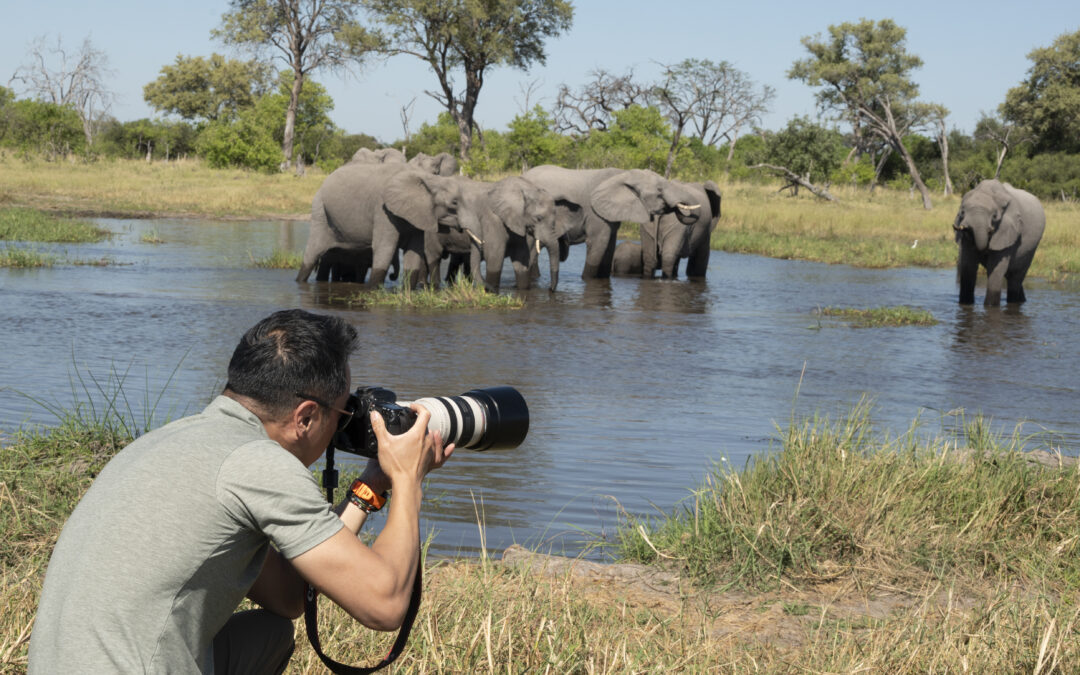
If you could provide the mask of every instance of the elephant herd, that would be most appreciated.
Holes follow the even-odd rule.
[[[704,278],[708,267],[711,235],[721,214],[721,194],[715,182],[689,183],[664,178],[649,170],[571,169],[545,164],[493,183],[460,177],[456,160],[446,152],[434,157],[421,153],[407,162],[402,152],[391,148],[378,150],[360,149],[349,162],[329,175],[313,198],[310,233],[297,281],[307,281],[314,269],[318,281],[366,281],[378,287],[401,270],[405,285],[439,285],[442,259],[450,258],[449,270],[461,269],[491,291],[498,291],[505,258],[512,262],[517,289],[527,289],[538,272],[539,252],[546,248],[550,267],[549,290],[557,290],[560,263],[566,261],[570,245],[586,244],[583,279],[630,275],[676,279],[683,258],[687,278]],[[953,228],[959,251],[957,266],[960,304],[972,304],[979,265],[987,269],[986,305],[999,305],[1003,287],[1009,304],[1025,302],[1023,282],[1045,227],[1045,212],[1036,196],[996,180],[985,180],[964,195]],[[617,242],[618,229],[624,220],[640,224],[640,241]]]
[[[540,250],[546,248],[550,267],[549,290],[557,289],[560,262],[566,261],[570,245],[586,243],[583,278],[604,278],[615,274],[676,277],[680,260],[685,259],[687,277],[705,277],[709,256],[709,239],[720,215],[721,193],[714,182],[686,183],[666,179],[648,170],[596,169],[568,169],[548,164],[493,183],[471,180],[458,174],[456,160],[446,153],[433,157],[421,153],[407,162],[403,153],[390,148],[378,150],[360,149],[350,162],[328,176],[313,199],[310,231],[297,281],[307,281],[314,270],[318,281],[365,281],[379,287],[399,264],[404,284],[438,285],[442,260],[449,257],[451,270],[461,267],[475,280],[482,280],[488,290],[497,292],[505,258],[512,262],[517,289],[527,289],[537,272]],[[641,241],[617,244],[617,231],[623,221],[640,223]]]

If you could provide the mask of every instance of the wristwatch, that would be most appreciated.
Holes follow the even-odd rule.
[[[384,492],[380,495],[376,494],[368,485],[358,478],[352,484],[349,490],[349,497],[350,501],[362,510],[369,514],[380,510],[385,504],[388,497],[388,493]]]

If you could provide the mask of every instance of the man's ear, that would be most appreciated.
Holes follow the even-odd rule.
[[[289,425],[295,433],[299,436],[310,431],[316,417],[320,412],[319,410],[320,406],[316,402],[309,400],[305,400],[293,409],[291,416]]]

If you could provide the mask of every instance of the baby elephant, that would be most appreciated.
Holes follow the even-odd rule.
[[[984,266],[988,275],[984,305],[993,306],[999,305],[1003,285],[1007,284],[1007,303],[1023,303],[1025,299],[1022,283],[1029,268],[1045,227],[1045,215],[1042,205],[1034,195],[997,180],[984,180],[963,196],[961,206],[953,226],[959,249],[957,268],[960,287],[959,298],[961,304],[974,304],[974,289],[979,265]]]

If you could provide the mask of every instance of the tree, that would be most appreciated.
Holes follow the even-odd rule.
[[[184,119],[211,121],[234,118],[240,109],[251,106],[268,89],[272,72],[266,65],[255,60],[249,61],[232,60],[215,53],[208,58],[177,55],[175,64],[163,66],[159,78],[143,86],[144,100],[155,109],[166,114],[174,114]]]
[[[878,22],[863,19],[859,22],[829,26],[829,38],[804,37],[801,42],[811,54],[809,58],[796,61],[788,73],[788,78],[801,80],[811,86],[822,87],[817,96],[819,106],[851,121],[858,139],[863,127],[883,141],[904,160],[912,181],[921,193],[924,208],[931,209],[930,194],[910,154],[904,146],[903,139],[906,134],[925,123],[931,112],[931,107],[917,102],[918,88],[909,73],[923,64],[920,57],[907,53],[905,46],[906,30],[887,18]]]
[[[523,174],[530,167],[555,161],[561,145],[561,137],[552,130],[553,119],[538,103],[532,110],[517,115],[509,124],[506,140],[510,147],[511,159],[517,161]]]
[[[1035,137],[1026,129],[1003,121],[993,116],[989,116],[984,113],[977,122],[973,136],[978,141],[988,141],[996,143],[994,180],[1000,178],[1005,157],[1009,151],[1020,144],[1032,142]]]
[[[935,142],[938,146],[942,163],[943,177],[943,194],[946,196],[953,194],[954,190],[949,171],[949,138],[946,127],[946,121],[948,114],[948,110],[943,106],[936,106],[929,117],[935,126]]]
[[[270,50],[275,57],[285,62],[294,74],[289,103],[286,110],[282,150],[283,157],[282,170],[287,169],[292,162],[297,108],[303,83],[309,73],[324,68],[347,71],[351,65],[357,64],[381,43],[381,36],[363,27],[355,17],[362,0],[322,0],[311,2],[300,0],[230,0],[231,11],[222,16],[222,26],[212,34],[226,43],[250,49],[258,53]]]
[[[999,109],[1006,122],[1029,129],[1036,137],[1036,151],[1080,152],[1080,30],[1058,36],[1050,47],[1034,49],[1027,57],[1034,63],[1028,71],[1028,78],[1019,85],[1008,90],[1005,101]]]
[[[94,47],[89,37],[85,38],[78,51],[71,55],[64,47],[61,37],[57,36],[54,46],[49,47],[45,36],[41,36],[31,43],[29,61],[18,69],[12,79],[22,83],[27,91],[40,101],[71,108],[77,113],[82,124],[87,147],[92,146],[96,123],[110,108],[115,96],[103,83],[110,74],[107,55]]]
[[[560,85],[553,113],[554,130],[560,133],[569,132],[587,134],[594,129],[603,131],[608,129],[614,121],[614,113],[636,105],[647,107],[652,104],[653,86],[634,81],[632,69],[622,76],[616,76],[603,69],[596,69],[590,73],[592,80],[584,85],[577,91],[571,91],[566,84]]]
[[[569,0],[363,0],[373,16],[388,27],[392,37],[388,53],[412,55],[428,63],[439,81],[439,92],[425,92],[441,103],[459,128],[461,161],[468,161],[475,121],[475,111],[485,75],[489,68],[506,65],[525,70],[533,63],[545,63],[544,39],[560,35],[571,26],[573,10]],[[456,91],[455,72],[460,69],[464,79],[464,89]]]
[[[675,152],[684,130],[689,126],[698,138],[708,145],[714,145],[722,139],[729,141],[729,161],[740,130],[759,122],[775,93],[771,87],[763,86],[760,94],[755,91],[754,84],[747,74],[740,71],[727,62],[714,63],[709,60],[687,59],[674,66],[665,66],[664,81],[653,89],[656,98],[672,125],[673,140],[667,161],[665,176],[669,176]]]

